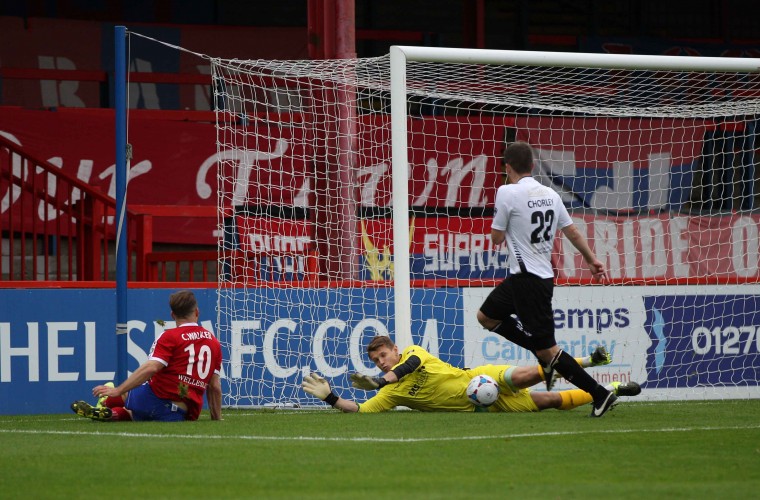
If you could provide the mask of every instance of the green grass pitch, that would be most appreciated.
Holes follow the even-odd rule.
[[[333,410],[225,410],[223,422],[210,422],[207,412],[195,423],[98,423],[74,415],[0,416],[0,497],[5,498],[373,498],[525,498],[560,499],[583,498],[756,498],[760,489],[760,400],[652,403],[648,402],[625,402],[600,419],[589,419],[587,407],[566,412],[550,410],[536,414],[428,414],[400,411],[372,415],[342,414]]]

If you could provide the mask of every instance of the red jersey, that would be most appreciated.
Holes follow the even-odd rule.
[[[186,323],[181,326],[164,331],[154,343],[148,358],[162,363],[165,367],[150,378],[150,386],[157,397],[174,401],[183,401],[187,406],[187,420],[197,420],[203,405],[203,396],[213,375],[221,373],[222,354],[221,345],[212,333],[196,323]]]

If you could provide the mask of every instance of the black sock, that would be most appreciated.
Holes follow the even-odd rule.
[[[579,388],[587,392],[597,401],[606,397],[608,391],[602,386],[577,363],[575,359],[565,352],[561,350],[554,364],[554,369],[564,377],[569,382]]]

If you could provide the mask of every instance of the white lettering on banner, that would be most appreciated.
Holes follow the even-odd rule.
[[[617,235],[617,227],[612,221],[598,220],[593,221],[594,248],[598,258],[604,262],[609,258],[609,270],[611,277],[619,277],[620,269],[620,255],[617,246],[618,242]],[[579,253],[572,245],[563,245],[563,247],[571,247],[573,257]],[[586,229],[585,221],[583,225],[577,228],[585,233]],[[624,250],[624,255],[628,257],[628,252]],[[597,240],[599,245],[597,248]],[[575,268],[572,272],[575,273]]]
[[[12,335],[10,323],[0,323],[0,382],[12,382],[12,357],[24,357],[28,358],[28,380],[31,382],[39,382],[40,378],[39,373],[39,335],[38,324],[35,322],[27,322],[27,347],[11,347],[11,339]],[[18,333],[12,337],[17,341],[21,335]]]
[[[264,338],[264,345],[263,352],[265,363],[272,375],[277,378],[286,378],[295,374],[298,368],[296,367],[285,368],[278,364],[275,354],[279,350],[275,347],[276,341],[276,337],[282,328],[286,331],[283,334],[292,336],[296,332],[297,323],[291,319],[285,318],[274,321],[266,331]]]
[[[42,103],[45,108],[54,108],[59,106],[85,108],[85,104],[76,93],[79,88],[79,81],[73,80],[41,80],[40,82]],[[59,56],[48,56],[38,55],[38,64],[40,69],[48,69],[77,70],[76,66],[73,61],[68,58]]]
[[[662,221],[658,219],[643,219],[639,221],[639,228],[641,240],[641,250],[642,260],[641,271],[642,277],[647,278],[665,275],[667,268],[667,259],[665,245],[664,231]]]
[[[343,320],[336,318],[329,318],[317,325],[312,338],[311,356],[304,358],[308,353],[301,353],[299,358],[307,359],[314,364],[313,369],[325,377],[335,377],[349,372],[349,365],[343,362],[335,366],[329,363],[326,354],[335,351],[328,343],[339,337],[342,343],[349,325]],[[312,371],[312,367],[306,364],[283,366],[278,358],[277,336],[281,334],[290,337],[298,337],[298,320],[280,317],[267,327],[264,332],[261,350],[266,371],[276,378],[286,378],[295,375],[300,369],[304,374]],[[261,331],[263,327],[261,320],[248,320],[244,321],[232,321],[231,328],[230,363],[230,378],[235,379],[243,378],[243,366],[253,364],[251,357],[260,351],[256,345],[243,343],[243,336],[246,332],[252,340],[262,338]],[[369,361],[362,344],[366,332],[371,332],[371,336],[380,335],[390,336],[387,326],[380,318],[363,318],[351,328],[348,338],[348,358],[353,370],[363,374],[376,375],[380,373]],[[437,319],[429,319],[426,323],[421,345],[434,355],[439,352],[438,329]]]
[[[634,161],[628,161],[612,162],[611,168],[612,176],[611,186],[601,186],[591,193],[590,206],[595,209],[624,210],[633,209],[634,177]],[[537,167],[534,171],[534,176],[545,185],[550,186],[559,191],[564,202],[574,201],[572,195],[552,180],[552,176],[569,177],[577,177],[575,152],[571,150],[549,150],[536,148]],[[668,198],[670,193],[670,174],[672,162],[672,155],[670,151],[651,152],[647,155],[648,209],[657,210],[667,206],[669,202]],[[548,172],[552,175],[545,175],[544,171]]]
[[[255,344],[242,344],[243,334],[249,331],[259,330],[261,327],[261,321],[257,320],[244,320],[240,321],[231,321],[230,368],[231,366],[230,377],[234,379],[242,378],[243,356],[253,356],[257,351]]]
[[[274,273],[308,273],[307,259],[304,254],[311,243],[311,238],[307,236],[275,235],[256,233],[242,234],[245,249],[254,252],[266,253],[273,252],[281,252],[286,255],[261,255],[260,269],[264,269],[263,263],[266,262],[268,270]]]
[[[671,156],[671,152],[661,152],[657,153],[653,153],[648,156],[649,161],[647,174],[648,183],[649,187],[648,192],[648,208],[651,210],[658,210],[666,207],[669,203],[668,197],[670,192],[670,184]]]
[[[447,191],[443,206],[456,207],[463,181],[469,176],[473,179],[469,184],[469,197],[465,206],[476,207],[487,206],[488,198],[484,196],[484,188],[489,158],[484,155],[478,155],[466,162],[462,157],[450,158],[444,167],[439,169],[437,158],[431,158],[427,160],[425,185],[421,192],[413,201],[414,206],[425,206],[440,175],[447,177]],[[366,177],[361,188],[361,198],[360,202],[362,206],[377,206],[376,198],[378,187],[387,174],[389,166],[386,162],[363,166],[358,169],[358,178]],[[413,171],[409,167],[408,172],[408,178],[412,178]]]
[[[557,185],[554,181],[554,177],[574,177],[576,174],[575,150],[562,150],[534,148],[536,159],[533,171],[533,177],[542,184],[553,189],[559,193],[563,202],[567,203],[571,203],[576,200],[574,193],[570,189]]]
[[[691,218],[685,217],[659,217],[655,216],[626,219],[590,218],[572,217],[580,233],[593,240],[592,246],[598,258],[607,264],[609,275],[613,278],[642,278],[687,277],[696,272],[691,266],[704,265],[715,270],[718,266],[705,259],[715,259],[715,254],[707,254],[703,247],[694,248],[701,238],[717,242],[720,237],[726,240],[718,249],[725,271],[740,277],[755,277],[760,271],[760,229],[755,218],[747,216],[736,217],[732,221],[727,218],[722,226],[713,222],[714,226],[699,232],[689,227]],[[558,269],[563,277],[578,277],[579,273],[587,268],[578,265],[582,260],[578,251],[562,236]],[[689,257],[693,261],[690,266]]]
[[[12,204],[16,202],[21,193],[21,187],[13,183],[3,183],[9,186],[7,191],[5,192],[0,200],[0,213],[5,213]],[[24,180],[28,178],[28,171],[27,162],[23,161],[20,155],[14,153],[10,153],[11,169],[13,175]],[[0,131],[1,136],[18,145],[21,145],[20,141],[12,134]]]
[[[732,325],[728,326],[717,326],[711,329],[703,326],[696,327],[692,332],[692,347],[696,355],[732,355],[760,353],[760,336],[757,331],[758,327],[751,325],[745,325],[738,327]]]
[[[254,165],[258,167],[260,162],[269,161],[283,156],[290,146],[286,139],[277,139],[274,149],[270,152],[262,151],[232,149],[234,150],[224,150],[220,153],[215,154],[206,159],[200,167],[196,176],[196,192],[203,199],[209,199],[212,193],[212,189],[206,178],[211,167],[225,161],[238,162],[233,168],[236,170],[231,205],[236,206],[245,205],[248,201],[250,178]]]
[[[434,187],[437,176],[438,165],[436,160],[431,158],[426,163],[426,174],[427,174],[425,186],[419,196],[413,201],[413,206],[424,206],[426,203]],[[413,172],[411,168],[408,168],[408,178],[411,179]],[[370,199],[371,205],[374,205],[374,191]]]
[[[325,354],[324,343],[330,329],[335,329],[341,332],[345,330],[346,326],[345,321],[336,318],[332,318],[321,323],[316,330],[313,340],[314,346],[314,361],[317,371],[327,377],[335,377],[344,373],[347,371],[347,367],[344,365],[336,367],[329,365],[325,359]]]
[[[439,342],[438,319],[432,318],[425,321],[425,328],[422,339],[420,343],[420,346],[427,350],[431,354],[434,356],[439,356]]]
[[[311,191],[311,179],[308,177],[306,177],[300,189],[296,193],[293,198],[293,206],[298,207],[309,207],[309,198]]]
[[[52,220],[57,218],[61,211],[51,204],[40,201],[38,208],[38,216],[40,220]],[[85,183],[89,183],[92,172],[93,161],[82,159],[77,170],[77,178]],[[46,194],[54,198],[57,191],[57,177],[52,173],[47,173],[47,189]],[[68,198],[63,202],[64,206],[72,205],[81,199],[81,189],[73,187]],[[63,167],[63,159],[59,157],[54,157],[47,160],[52,164],[60,169]],[[42,168],[38,167],[35,172],[37,174],[44,172]],[[47,208],[47,213],[44,209]]]
[[[115,372],[97,372],[96,353],[96,322],[84,322],[85,330],[85,380],[104,380],[108,381],[114,379]]]
[[[204,110],[211,110],[211,86],[207,85],[194,85],[194,109],[199,111]],[[207,64],[198,64],[196,67],[198,74],[205,75],[211,75],[211,66]]]
[[[376,206],[375,196],[376,196],[378,185],[385,177],[389,167],[388,163],[384,163],[362,166],[357,169],[357,179],[364,177],[368,177],[361,186],[360,195],[360,202],[362,206]],[[413,170],[408,169],[409,178]],[[432,189],[432,183],[429,188]]]
[[[37,216],[39,220],[47,222],[56,219],[62,212],[50,204],[40,200],[37,210]],[[27,163],[19,155],[11,153],[12,174],[27,181],[29,173]],[[18,200],[21,193],[21,188],[15,185],[5,193],[0,201],[0,213],[4,213]],[[77,179],[86,183],[90,182],[93,170],[94,160],[82,158],[79,162],[76,175]],[[130,168],[128,181],[148,172],[153,168],[150,161],[144,160]],[[115,199],[115,166],[111,165],[99,174],[98,178],[102,180],[110,176],[108,195]],[[57,192],[57,180],[54,174],[46,173],[46,195],[55,196]],[[74,187],[62,203],[65,207],[72,205],[81,199],[81,189]],[[63,159],[59,157],[51,157],[47,161],[58,168],[63,170]],[[0,130],[0,135],[22,147],[21,142],[13,135]],[[32,175],[44,174],[43,168],[37,167]],[[112,223],[112,215],[107,223]]]
[[[149,160],[144,160],[130,166],[128,176],[128,183],[130,182],[139,176],[147,173],[152,170],[152,162]],[[108,192],[109,197],[115,198],[116,190],[115,165],[111,165],[99,174],[98,178],[102,180],[110,176]]]
[[[740,217],[734,223],[732,229],[732,243],[731,250],[733,267],[736,274],[741,277],[748,277],[756,275],[758,271],[758,230],[757,226],[751,218],[745,217]]]
[[[17,153],[11,153],[12,174],[27,181],[29,172],[27,163]],[[0,213],[6,212],[11,205],[15,203],[21,194],[20,186],[13,185],[3,196],[0,202]],[[76,178],[86,183],[90,182],[93,164],[93,160],[81,159],[77,171]],[[52,220],[58,216],[58,211],[52,206],[41,201],[38,207],[38,216],[40,220]],[[54,174],[48,174],[46,194],[55,196],[57,189],[57,183]],[[71,193],[63,203],[67,206],[76,202],[81,198],[81,192],[79,188],[73,188]],[[63,167],[63,160],[59,157],[52,157],[47,160],[59,169]],[[21,142],[11,134],[0,131],[1,136],[20,146]],[[39,166],[35,171],[35,175],[44,172]],[[47,215],[45,210],[47,205]]]
[[[467,260],[473,271],[483,271],[491,269],[506,269],[508,252],[505,244],[494,247],[489,236],[481,234],[463,233],[425,233],[423,237],[423,254],[426,259],[423,271],[444,271],[461,270],[463,257]]]
[[[146,323],[138,320],[128,320],[127,327],[127,353],[135,359],[139,365],[148,360],[148,354],[144,351],[132,340],[132,336],[134,335],[133,330],[137,330],[140,334],[145,331]],[[156,339],[163,330],[161,326],[154,323],[157,328]]]
[[[53,382],[64,381],[75,381],[79,379],[79,372],[59,372],[59,358],[62,356],[74,356],[74,347],[59,347],[59,333],[65,331],[77,331],[77,322],[47,322],[48,356],[48,380]]]
[[[676,277],[689,277],[689,266],[685,258],[689,248],[688,240],[686,237],[686,231],[688,224],[688,219],[685,217],[673,217],[670,221],[669,226],[673,272]]]
[[[148,109],[161,109],[157,91],[157,83],[144,82],[138,83],[133,82],[128,84],[129,109],[141,108]],[[134,58],[130,65],[132,71],[148,73],[152,72],[152,62],[139,58]],[[139,105],[141,99],[143,105]]]
[[[467,206],[474,207],[486,206],[488,199],[482,196],[485,179],[485,175],[488,163],[488,158],[483,155],[478,155],[466,163],[461,157],[449,160],[446,165],[442,170],[442,174],[448,175],[448,187],[446,196],[444,206],[451,207],[455,206],[463,179],[472,172],[473,179],[470,185],[470,194]]]
[[[613,178],[611,186],[600,186],[594,192],[590,203],[592,208],[607,210],[624,210],[633,208],[634,178],[634,166],[632,161],[612,162],[612,170]],[[649,209],[660,209],[668,204],[667,196],[670,192],[670,180],[671,156],[667,151],[648,154],[648,167],[647,171],[649,180],[648,205]]]
[[[280,252],[302,252],[307,248],[311,241],[309,236],[276,235],[255,233],[249,233],[245,236],[248,242],[248,250],[255,252],[267,252],[271,251]]]
[[[97,341],[96,322],[82,322],[84,329],[84,355],[72,346],[66,346],[67,332],[72,339],[81,337],[80,322],[47,322],[47,378],[47,382],[67,382],[80,380],[80,371],[62,372],[60,368],[61,357],[71,357],[78,368],[83,365],[85,375],[84,380],[101,381],[114,379],[115,371],[97,371]],[[23,338],[18,330],[12,332],[11,323],[0,323],[0,382],[10,382],[14,379],[12,370],[14,358],[27,358],[29,382],[40,382],[40,354],[39,333],[39,322],[27,322],[27,347],[11,346],[11,337],[17,345]],[[148,355],[131,339],[144,333],[147,323],[137,320],[128,320],[127,353],[136,360],[138,365],[147,361]],[[172,320],[163,327],[154,322],[155,332],[154,338],[157,339],[165,329],[176,327]],[[212,321],[203,321],[202,326],[212,334]],[[211,335],[205,333],[197,337]],[[223,369],[220,376],[225,377]]]

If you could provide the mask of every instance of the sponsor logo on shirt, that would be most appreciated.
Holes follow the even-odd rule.
[[[428,374],[425,369],[424,365],[414,372],[417,376],[414,385],[410,389],[408,393],[409,396],[414,397],[422,388],[425,384],[428,378]]]

